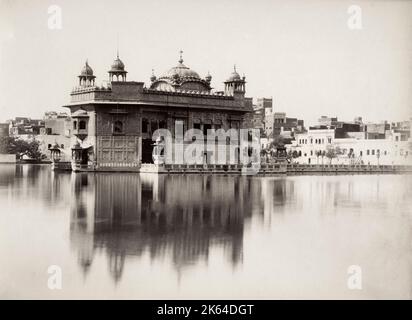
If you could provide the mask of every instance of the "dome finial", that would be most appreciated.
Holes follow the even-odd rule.
[[[205,78],[205,80],[210,83],[212,78],[212,75],[211,77],[209,70]]]
[[[179,52],[180,56],[179,63],[183,63],[183,57],[182,59],[183,50],[180,50]]]
[[[238,72],[236,70],[236,64],[234,64],[234,72]]]
[[[119,59],[119,33],[117,33],[117,59]]]
[[[152,69],[152,74],[150,79],[153,83],[156,79],[156,77],[154,73],[154,69]]]

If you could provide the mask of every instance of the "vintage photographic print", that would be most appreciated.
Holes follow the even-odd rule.
[[[257,300],[351,300],[412,299],[412,0],[296,0],[120,1],[0,0],[0,300],[159,300],[155,313],[190,318],[195,314],[223,314],[233,319],[241,315],[253,315]],[[204,300],[203,307],[169,305],[162,300]],[[208,305],[208,300],[234,300],[232,304]]]

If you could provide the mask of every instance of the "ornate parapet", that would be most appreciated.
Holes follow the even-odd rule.
[[[104,87],[90,86],[86,87],[74,87],[71,93],[71,102],[93,101],[94,100],[108,100],[111,98],[112,94],[112,89],[109,87]]]

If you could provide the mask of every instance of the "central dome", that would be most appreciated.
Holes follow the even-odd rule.
[[[211,80],[211,76],[209,75],[204,79],[201,78],[198,73],[190,69],[190,68],[183,64],[182,51],[180,51],[180,58],[177,65],[169,70],[158,78],[152,74],[151,81],[151,89],[154,89],[162,91],[168,91],[185,90],[203,92],[210,92],[211,88],[210,84]]]
[[[200,79],[200,77],[198,73],[192,70],[188,67],[184,65],[182,60],[179,60],[179,64],[173,68],[169,69],[163,77],[174,78],[178,77],[179,78],[193,78]]]

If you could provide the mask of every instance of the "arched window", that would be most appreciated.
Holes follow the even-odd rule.
[[[79,130],[83,130],[86,129],[86,121],[82,120],[79,122]]]
[[[113,133],[123,133],[123,125],[122,121],[118,120],[114,122],[113,129]]]
[[[77,121],[73,121],[73,129],[76,130],[77,128]]]

